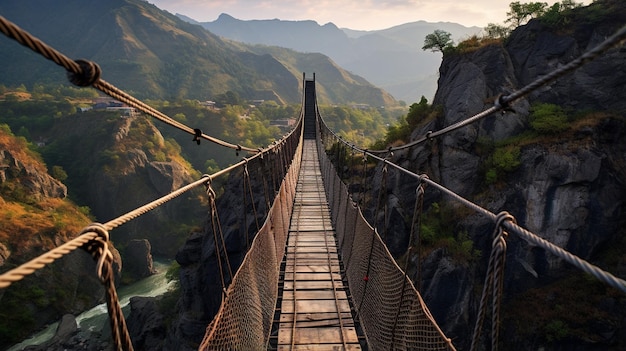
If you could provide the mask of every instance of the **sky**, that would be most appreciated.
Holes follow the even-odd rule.
[[[504,0],[331,0],[147,0],[152,4],[173,14],[179,13],[201,22],[215,21],[222,12],[242,20],[265,19],[297,20],[314,20],[321,25],[331,22],[341,28],[360,30],[373,30],[390,28],[396,25],[423,20],[430,22],[453,22],[468,26],[484,27],[489,23],[503,24],[511,1]],[[592,0],[576,1],[588,5]],[[558,1],[544,1],[551,5]],[[532,2],[523,0],[519,2]]]

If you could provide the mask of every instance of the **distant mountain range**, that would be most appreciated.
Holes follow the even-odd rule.
[[[325,55],[304,55],[288,50],[279,50],[270,55],[248,46],[226,41],[197,25],[191,24],[143,0],[26,0],[0,2],[0,12],[3,16],[68,56],[74,58],[84,58],[95,61],[103,68],[102,78],[142,99],[194,99],[209,100],[230,90],[247,99],[262,99],[275,98],[278,102],[300,102],[302,73],[312,76],[313,69],[327,74],[319,77],[318,85],[324,93],[320,97],[323,103],[367,103],[373,106],[398,104],[392,96],[363,79],[344,70]],[[0,84],[11,86],[66,82],[65,72],[59,67],[0,34],[0,68]]]
[[[371,31],[359,31],[339,28],[332,23],[321,25],[314,21],[254,20],[240,20],[224,13],[212,22],[198,22],[184,15],[176,15],[189,22],[199,24],[213,33],[238,42],[284,47],[301,52],[318,52],[328,56],[341,67],[364,78],[391,93],[395,98],[410,102],[419,101],[422,94],[431,100],[435,93],[439,66],[441,62],[441,53],[422,51],[425,36],[438,28],[451,33],[456,40],[466,38],[481,31],[479,27],[465,27],[458,24],[446,22],[432,23],[420,21],[399,25],[388,29]]]

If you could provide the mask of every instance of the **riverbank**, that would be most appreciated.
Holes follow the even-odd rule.
[[[129,302],[132,297],[140,296],[147,297],[154,297],[162,295],[170,288],[171,282],[167,282],[166,272],[171,264],[171,260],[162,260],[156,259],[152,262],[157,273],[130,285],[122,287],[118,289],[118,294],[123,311],[125,316],[128,317],[129,309]],[[78,326],[78,333],[92,333],[109,334],[108,317],[106,304],[101,304],[76,316],[76,322]],[[20,351],[29,346],[38,345],[42,345],[54,337],[59,323],[57,322],[48,326],[44,329],[18,344],[11,347],[6,351]]]

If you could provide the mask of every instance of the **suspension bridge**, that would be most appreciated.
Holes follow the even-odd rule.
[[[207,140],[251,155],[239,163],[198,180],[158,199],[106,223],[95,223],[87,227],[74,239],[18,267],[0,275],[0,289],[8,288],[26,276],[79,248],[85,249],[97,262],[97,274],[104,285],[114,345],[118,350],[132,350],[133,346],[119,303],[113,280],[109,232],[118,226],[156,208],[195,187],[206,186],[210,210],[210,231],[223,287],[223,303],[208,328],[198,350],[253,350],[268,349],[291,350],[455,350],[453,343],[441,330],[412,281],[396,262],[373,226],[365,220],[358,203],[351,197],[346,184],[340,179],[341,153],[350,148],[377,162],[384,176],[389,166],[415,178],[418,184],[411,230],[411,242],[418,229],[425,186],[433,187],[474,211],[492,220],[494,225],[492,250],[472,340],[472,350],[479,348],[484,320],[487,314],[491,314],[491,349],[498,349],[499,306],[502,294],[503,271],[507,233],[513,233],[626,294],[626,282],[517,225],[514,218],[506,212],[494,214],[447,189],[423,174],[416,174],[397,165],[382,155],[435,138],[503,110],[516,100],[574,70],[622,42],[626,37],[626,27],[581,57],[511,94],[500,96],[491,108],[439,131],[431,132],[409,144],[387,150],[369,151],[347,143],[327,127],[317,107],[315,81],[303,75],[303,101],[298,123],[289,134],[265,149],[257,149],[225,142],[174,120],[101,79],[98,64],[84,60],[71,60],[0,16],[0,31],[65,68],[72,82],[80,86],[91,86],[171,126],[193,135],[194,141]],[[250,170],[261,175],[264,201],[268,204],[263,223],[257,223],[254,238],[241,265],[229,280],[226,272],[231,268],[221,227],[212,180],[231,173],[235,169],[243,170],[244,203],[256,213],[254,194],[250,181]],[[406,258],[412,253],[408,247]]]

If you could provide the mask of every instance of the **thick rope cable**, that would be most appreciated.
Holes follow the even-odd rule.
[[[516,234],[530,243],[542,248],[581,270],[595,277],[606,284],[626,293],[626,281],[617,277],[610,273],[574,255],[552,243],[525,229],[513,223],[505,222],[503,225],[511,232]],[[406,174],[419,180],[423,178],[423,181],[477,213],[482,215],[495,222],[496,215],[488,210],[470,201],[432,180],[425,175],[419,175],[375,154],[367,150],[368,155],[385,164],[389,165]],[[337,139],[343,143],[348,143],[339,138]]]
[[[502,294],[504,263],[505,263],[506,243],[505,239],[508,234],[503,229],[503,222],[508,221],[515,222],[515,218],[506,212],[502,212],[497,215],[492,244],[492,250],[489,261],[484,285],[479,307],[479,312],[475,326],[470,350],[475,351],[479,345],[480,337],[485,316],[487,312],[487,300],[490,294],[492,294],[492,341],[491,350],[496,351],[497,349],[499,330],[499,308]]]
[[[122,310],[119,301],[114,281],[113,256],[109,248],[109,233],[103,225],[98,223],[93,223],[81,231],[84,233],[89,232],[98,234],[96,238],[90,241],[82,247],[96,260],[96,272],[99,279],[105,288],[105,298],[107,305],[109,320],[113,340],[117,350],[133,350],[133,347]]]
[[[210,180],[207,184],[207,188],[206,191],[209,198],[209,202],[210,214],[209,213],[211,227],[214,241],[215,256],[218,266],[219,273],[222,287],[222,301],[226,293],[226,283],[224,275],[224,270],[222,262],[220,248],[218,238],[218,229],[216,223],[216,218],[215,214],[217,211],[215,201],[216,203],[216,194],[212,188]]]
[[[8,37],[38,53],[66,69],[70,82],[81,87],[91,86],[110,96],[155,118],[171,126],[179,129],[194,136],[193,140],[200,144],[200,139],[204,139],[222,146],[241,151],[256,153],[258,149],[246,147],[230,143],[202,133],[200,129],[194,129],[179,122],[137,99],[100,78],[101,70],[99,66],[93,62],[81,59],[75,61],[56,50],[0,15],[0,30]]]
[[[84,233],[69,241],[15,268],[0,275],[0,288],[5,288],[9,286],[14,282],[21,280],[26,276],[66,255],[94,239],[95,233]],[[110,231],[158,207],[188,191],[201,185],[205,185],[209,177],[207,174],[200,179],[176,190],[171,193],[127,213],[107,222],[103,225],[106,230]],[[244,165],[246,162],[258,157],[263,157],[272,147],[262,150],[260,148],[258,153],[247,159],[217,172],[213,173],[210,177],[214,179],[228,173],[237,168]]]
[[[516,224],[506,221],[503,225],[511,232],[516,234],[528,242],[542,248],[547,251],[585,272],[590,274],[605,283],[625,293],[626,293],[626,281],[615,276],[588,262],[529,231]],[[486,217],[494,221],[496,220],[496,215],[484,208],[468,200],[439,184],[429,179],[423,179],[426,182],[465,206]],[[390,162],[389,164],[417,178],[423,177],[402,168]]]

